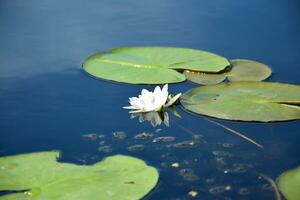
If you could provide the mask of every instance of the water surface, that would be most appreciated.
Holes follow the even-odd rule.
[[[170,114],[170,127],[152,127],[150,123],[139,123],[138,119],[131,119],[129,114],[121,107],[127,105],[128,97],[136,96],[142,88],[153,89],[155,86],[122,84],[90,78],[80,67],[86,57],[96,52],[116,47],[143,45],[182,47],[200,49],[217,53],[230,59],[237,58],[253,59],[270,65],[274,72],[269,81],[299,84],[300,43],[299,39],[300,29],[299,5],[298,1],[264,0],[243,1],[225,0],[158,1],[108,0],[86,2],[82,0],[69,1],[47,0],[0,0],[0,9],[0,154],[5,155],[52,150],[62,151],[61,161],[82,164],[90,164],[98,161],[107,156],[121,153],[138,157],[157,168],[160,173],[160,183],[146,199],[167,200],[174,199],[189,199],[187,193],[192,190],[198,191],[200,199],[272,199],[274,195],[267,182],[259,176],[260,172],[274,179],[283,171],[300,165],[299,150],[299,135],[300,121],[276,123],[246,123],[218,120],[218,122],[242,132],[265,146],[263,150],[201,118],[188,114],[178,107],[183,119],[177,118]],[[153,143],[152,139],[138,140],[133,137],[141,132],[148,132],[156,137],[169,136],[176,137],[172,143]],[[172,144],[193,139],[193,134],[201,134],[206,142],[201,141],[195,147],[175,148]],[[185,91],[197,85],[186,81],[185,83],[169,85],[172,94]],[[81,135],[93,133],[105,136],[92,141],[86,139]],[[127,137],[121,141],[112,136],[114,131],[124,131]],[[128,147],[133,145],[145,145],[142,151],[128,151]],[[111,146],[112,152],[99,151],[98,148],[104,145]],[[179,168],[170,167],[174,163],[179,163]],[[157,128],[162,130],[157,133]]]

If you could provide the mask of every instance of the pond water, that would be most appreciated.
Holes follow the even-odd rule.
[[[23,153],[53,150],[62,151],[61,161],[82,164],[92,164],[109,155],[120,154],[131,155],[142,159],[159,170],[160,174],[159,185],[144,199],[167,200],[192,199],[187,195],[191,191],[197,191],[199,195],[195,199],[209,200],[214,199],[276,199],[269,183],[259,175],[265,174],[275,180],[283,171],[300,165],[300,156],[299,136],[300,121],[294,121],[278,123],[250,123],[216,120],[222,124],[241,132],[263,145],[263,150],[200,117],[186,113],[180,106],[176,109],[182,116],[181,120],[170,113],[170,128],[163,125],[153,128],[149,122],[140,123],[137,118],[131,119],[127,111],[121,108],[128,104],[128,97],[137,96],[143,87],[152,90],[156,86],[123,84],[95,79],[83,72],[81,65],[86,57],[96,52],[124,46],[168,46],[200,49],[217,53],[230,59],[237,58],[253,59],[270,65],[273,70],[273,74],[269,81],[299,84],[300,42],[300,26],[299,1],[265,0],[241,1],[230,0],[178,1],[165,0],[137,1],[129,0],[125,1],[117,0],[88,1],[78,0],[71,1],[45,0],[0,0],[0,151],[1,155],[11,155]],[[169,85],[172,94],[186,91],[198,85],[188,82]],[[178,143],[192,140],[196,135],[201,138],[196,145],[173,145]],[[152,142],[155,137],[173,136],[174,141],[164,142]],[[153,134],[153,138],[143,139],[133,138],[138,134],[144,132]],[[117,138],[112,134],[119,130],[126,134],[126,138]],[[96,138],[90,135],[85,134],[97,134]]]

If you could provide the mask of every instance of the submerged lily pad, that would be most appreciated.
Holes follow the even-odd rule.
[[[231,83],[226,83],[215,85],[198,87],[191,90],[181,96],[180,100],[182,104],[187,110],[200,114],[223,119],[247,121],[262,121],[262,122],[291,120],[300,118],[300,86],[287,84],[264,82],[233,82]]]
[[[230,71],[222,71],[222,73],[209,73],[197,72],[186,70],[184,72],[188,80],[197,83],[204,85],[210,85],[217,84],[223,82],[226,78],[230,81],[232,82],[237,81],[261,81],[266,79],[271,75],[272,71],[267,65],[254,61],[243,59],[232,59],[234,60],[230,60],[232,67]]]
[[[198,72],[186,70],[183,71],[185,72],[183,72],[188,80],[193,81],[191,82],[197,83],[203,85],[212,85],[217,84],[223,82],[226,78],[226,73],[208,73]]]
[[[143,145],[134,145],[130,146],[126,149],[129,149],[127,150],[133,152],[140,151],[144,150],[145,146]]]
[[[176,138],[172,136],[166,136],[162,137],[158,137],[153,139],[153,142],[156,143],[170,143],[174,141],[175,141]]]
[[[21,191],[19,192],[0,196],[0,200],[13,200],[17,199],[28,200],[80,200],[84,199],[93,200],[118,200],[123,199],[132,200],[136,200],[140,199],[150,192],[156,184],[158,180],[158,171],[152,167],[147,166],[143,161],[129,156],[118,155],[109,157],[102,161],[90,166],[83,166],[67,163],[58,163],[56,160],[59,155],[59,152],[42,152],[40,153],[33,153],[14,156],[0,157],[0,176],[1,182],[0,187],[0,191]]]
[[[113,132],[114,139],[115,138],[119,140],[122,140],[126,138],[126,133],[122,131],[115,131],[117,132]]]
[[[99,78],[121,82],[136,84],[151,84],[172,83],[181,82],[186,79],[185,75],[176,71],[186,69],[195,71],[210,72],[219,72],[225,69],[230,64],[226,58],[205,51],[182,48],[160,47],[126,47],[124,48],[118,48],[105,52],[98,53],[87,58],[83,64],[83,69],[90,74]]]
[[[149,139],[153,137],[153,134],[148,133],[144,132],[139,134],[138,134],[135,136],[134,137],[135,139],[146,140],[144,139]]]
[[[298,167],[298,168],[286,171],[279,177],[278,185],[280,190],[283,194],[287,200],[299,200],[300,198],[300,189],[299,191],[300,185],[300,167]]]
[[[111,153],[113,151],[111,146],[107,145],[103,146],[101,146],[97,149],[101,152],[108,153]]]

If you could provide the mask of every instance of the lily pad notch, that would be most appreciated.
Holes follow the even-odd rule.
[[[0,191],[27,191],[25,192],[18,192],[0,196],[0,200],[13,200],[17,199],[28,200],[79,200],[83,199],[96,200],[118,200],[122,199],[127,200],[139,200],[148,194],[156,185],[158,181],[159,175],[156,169],[147,165],[144,161],[130,156],[118,155],[108,157],[102,161],[90,166],[70,164],[71,163],[60,163],[55,160],[59,157],[59,152],[41,152],[37,153],[22,154],[14,156],[0,157],[0,176],[1,182],[0,187]]]
[[[116,48],[106,52],[101,52],[88,57],[83,64],[83,69],[88,73],[94,77],[114,81],[135,84],[158,84],[182,82],[186,80],[186,76],[178,71],[187,70],[215,73],[220,72],[230,65],[229,61],[225,58],[215,54],[205,51],[184,48],[162,47],[125,47],[123,48]]]
[[[220,83],[227,79],[227,80],[231,82],[240,81],[262,81],[266,79],[271,76],[272,72],[271,68],[268,66],[262,63],[255,61],[244,59],[232,59],[234,60],[230,60],[231,66],[225,70],[219,73],[209,73],[197,72],[186,70],[185,69],[183,73],[186,75],[187,79],[193,82],[203,85],[212,85]]]

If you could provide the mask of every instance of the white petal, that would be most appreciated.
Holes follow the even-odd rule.
[[[161,93],[161,90],[159,86],[156,86],[153,93],[154,93],[155,96]]]
[[[162,93],[165,93],[163,94],[168,93],[168,84],[165,84],[162,89]]]
[[[131,113],[146,112],[156,111],[160,111],[161,109],[166,103],[168,99],[168,84],[165,84],[162,88],[162,89],[158,86],[155,87],[154,92],[151,92],[145,89],[142,90],[140,95],[137,97],[133,97],[129,98],[129,100],[130,106],[126,106],[123,108],[128,109],[132,109]]]
[[[160,89],[155,92],[154,95],[155,93],[155,98],[154,107],[156,111],[160,110],[162,106],[166,103],[168,94],[168,90],[167,92],[168,87],[166,84],[163,88],[163,90],[160,90]]]
[[[153,93],[151,92],[146,89],[142,89],[141,94],[141,95],[145,95],[149,93]]]
[[[142,103],[141,103],[140,99],[136,98],[134,98],[129,102],[131,105],[132,106],[136,109],[142,109],[143,107]]]
[[[165,104],[168,98],[168,84],[167,84],[163,87],[162,92],[162,98],[161,96],[163,104]]]
[[[134,101],[138,101],[140,99],[136,97],[131,97],[130,99],[129,97],[129,102]]]
[[[178,99],[181,95],[183,93],[180,93],[176,95],[168,101],[168,103],[164,106],[167,107],[168,107],[174,104]]]
[[[157,111],[155,112],[161,111],[162,107],[162,106],[157,107],[157,105],[154,109],[153,107],[153,111]]]
[[[135,107],[133,106],[125,106],[122,108],[127,109],[135,109]]]

